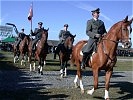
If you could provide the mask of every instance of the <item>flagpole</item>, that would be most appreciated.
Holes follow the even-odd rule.
[[[32,21],[33,13],[33,2],[31,2],[30,10],[28,15],[28,19],[30,22],[30,27],[32,31],[32,23],[33,19]]]
[[[32,16],[33,18],[33,0],[31,4],[32,10]],[[32,18],[31,19],[31,31],[32,29]]]
[[[32,18],[31,20],[31,31],[32,29]]]

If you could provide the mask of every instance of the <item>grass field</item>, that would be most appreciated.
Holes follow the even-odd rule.
[[[86,93],[82,94],[81,95],[80,90],[78,87],[77,89],[73,87],[69,88],[68,87],[60,88],[48,88],[50,89],[42,88],[36,88],[38,87],[32,88],[26,88],[10,90],[5,90],[1,88],[0,89],[0,100],[103,100],[104,92],[104,86],[102,85],[100,85],[96,92],[94,92],[93,96],[87,95]],[[110,99],[113,100],[133,100],[133,83],[125,81],[120,81],[118,79],[118,82],[111,82],[110,95]],[[29,70],[29,64],[27,63],[25,67],[20,65],[20,63],[14,64],[13,63],[13,58],[12,60],[13,53],[0,51],[0,72],[5,71],[9,72],[12,71],[19,71],[19,72],[24,74],[25,73],[21,72],[21,69],[28,70]],[[43,70],[48,71],[58,71],[60,70],[59,61],[58,59],[54,60],[52,54],[48,54],[47,58],[46,65],[43,69]],[[114,71],[121,71],[119,72],[128,71],[133,71],[133,62],[130,60],[125,60],[120,61],[118,60],[116,64],[116,67],[114,67]],[[69,70],[74,71],[72,70],[76,71],[76,67],[74,66],[72,67],[68,67]],[[118,76],[114,75],[114,78],[120,77],[120,80],[124,76],[116,75]],[[85,89],[85,93],[87,88],[88,90],[89,88],[87,87],[92,87],[92,85],[87,85]],[[117,57],[120,59],[124,59],[126,58],[124,57]],[[85,72],[90,70],[90,68],[86,68]],[[17,80],[19,81],[15,84],[19,84],[21,81],[21,80]],[[133,58],[127,57],[126,59],[133,59]],[[27,80],[25,81],[30,82],[30,80],[24,79],[23,80]],[[2,81],[0,80],[0,84],[2,84]],[[1,77],[0,75],[0,79],[3,79]],[[21,76],[22,75],[18,76],[20,78]],[[11,81],[11,82],[12,83],[14,80]],[[9,76],[8,76],[6,77],[11,77]]]
[[[118,60],[114,68],[114,71],[133,71],[133,57],[117,57],[117,59],[131,59],[129,60],[121,60],[123,61],[119,60]],[[55,70],[59,70],[60,69],[59,64],[58,56],[57,59],[53,59],[53,54],[48,54],[46,63],[46,67],[44,67],[44,70],[50,71]],[[12,65],[13,65],[13,57],[12,59],[13,53],[12,52],[8,52],[0,51],[0,53],[2,56],[6,56],[1,58],[0,59],[1,62],[2,60],[1,65],[6,64],[4,62],[8,63]],[[76,69],[75,65],[74,67],[67,67],[72,70],[76,70]],[[18,66],[21,64],[19,63],[16,65]],[[90,68],[86,68],[86,70],[89,69],[90,71]],[[25,67],[28,68],[28,66]],[[28,63],[27,65],[29,65]],[[4,68],[6,68],[5,66]]]

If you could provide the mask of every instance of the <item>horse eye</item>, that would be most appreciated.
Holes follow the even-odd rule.
[[[125,27],[123,30],[126,31]]]

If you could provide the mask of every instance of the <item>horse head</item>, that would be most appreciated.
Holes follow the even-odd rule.
[[[69,49],[72,49],[73,45],[74,39],[76,36],[77,35],[69,35],[66,39],[64,43],[64,46]]]
[[[125,48],[130,48],[132,44],[131,41],[131,33],[132,31],[131,24],[133,20],[133,17],[132,19],[128,21],[128,16],[126,16],[126,18],[122,21],[121,22],[121,30],[120,28],[121,31],[119,33],[119,37],[122,44],[122,47]]]
[[[47,41],[48,36],[48,32],[49,28],[48,29],[44,29],[43,27],[42,35],[42,39]]]
[[[131,46],[131,35],[130,37],[132,29],[131,26],[131,24],[133,20],[133,17],[132,19],[128,21],[128,16],[125,16],[127,17],[123,20],[118,22],[112,26],[108,32],[109,33],[105,36],[106,40],[108,40],[112,41],[116,43],[120,43],[118,42],[122,43],[122,47],[125,48],[130,48]]]

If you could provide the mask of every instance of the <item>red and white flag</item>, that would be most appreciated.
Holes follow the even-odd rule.
[[[30,9],[28,16],[28,20],[31,21],[33,16],[33,8],[32,3]]]

